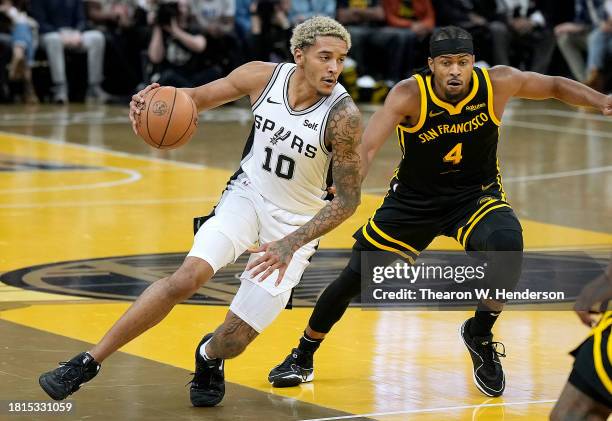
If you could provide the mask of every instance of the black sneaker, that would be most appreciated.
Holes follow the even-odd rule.
[[[473,364],[474,369],[473,374],[474,381],[478,389],[487,396],[496,397],[501,396],[505,388],[505,378],[502,366],[498,357],[505,357],[505,346],[501,343],[492,341],[493,335],[483,336],[472,336],[469,331],[470,323],[472,319],[468,319],[460,326],[460,334],[470,354]],[[502,347],[502,353],[497,350],[498,345]]]
[[[224,371],[224,359],[216,359],[207,361],[201,356],[199,351],[202,344],[209,340],[214,334],[209,332],[200,342],[196,348],[195,355],[196,367],[193,380],[190,383],[190,399],[193,406],[198,407],[211,407],[219,404],[222,400],[225,394]]]
[[[94,359],[90,354],[84,352],[76,356],[69,361],[65,362],[59,362],[60,366],[54,370],[42,374],[39,378],[39,383],[43,390],[54,400],[62,400],[78,390],[83,383],[87,382],[96,376],[101,366]]]
[[[282,363],[273,368],[269,374],[268,379],[273,387],[293,387],[305,382],[311,382],[314,378],[313,357],[312,353],[303,352],[295,347]]]

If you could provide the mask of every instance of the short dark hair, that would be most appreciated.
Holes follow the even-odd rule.
[[[455,26],[447,26],[441,27],[435,29],[430,39],[430,47],[433,42],[438,41],[450,39],[464,39],[473,40],[472,35],[466,30],[462,28]]]

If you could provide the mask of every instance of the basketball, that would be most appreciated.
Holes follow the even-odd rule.
[[[186,144],[192,137],[197,127],[198,121],[197,107],[189,95],[174,87],[165,86],[146,93],[144,106],[140,114],[137,114],[137,131],[140,137],[144,139],[147,144],[159,149],[174,149]]]

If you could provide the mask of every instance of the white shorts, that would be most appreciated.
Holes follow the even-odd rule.
[[[312,216],[294,214],[279,208],[263,197],[251,187],[248,179],[244,175],[232,183],[224,193],[212,216],[204,223],[195,236],[192,248],[188,256],[201,258],[210,264],[215,272],[234,261],[250,247],[279,240],[297,229],[310,220]],[[235,309],[243,314],[236,313],[242,319],[258,331],[262,330],[280,313],[289,298],[291,289],[298,284],[318,245],[318,239],[303,246],[295,252],[279,286],[274,285],[278,277],[279,271],[275,271],[262,282],[258,282],[261,275],[254,278],[246,269],[241,275],[242,285],[232,304],[237,300],[244,286],[246,281],[251,283],[268,294],[272,301],[276,302],[276,297],[281,296],[277,303],[284,302],[279,308],[261,297],[254,301],[254,306],[241,305]],[[266,322],[260,320],[260,315],[268,311],[265,307],[269,307],[273,317],[265,317]],[[261,256],[263,252],[250,255],[249,262]]]
[[[247,280],[241,280],[241,285],[230,306],[231,311],[255,330],[260,333],[275,320],[275,319],[286,306],[291,294],[291,289],[275,296],[271,295],[268,291]]]

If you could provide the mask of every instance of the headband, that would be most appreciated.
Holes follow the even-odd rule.
[[[472,39],[458,38],[460,39],[446,39],[435,41],[430,44],[430,57],[433,58],[443,55],[452,55],[457,54],[468,53],[473,55],[473,43]]]

